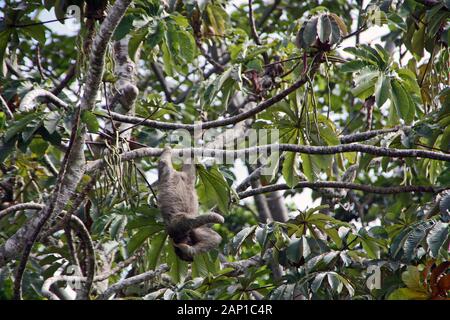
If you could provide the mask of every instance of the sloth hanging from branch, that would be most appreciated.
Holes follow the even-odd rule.
[[[158,204],[162,214],[166,227],[167,232],[173,241],[176,253],[180,259],[187,261],[193,261],[193,257],[197,254],[206,252],[218,246],[222,239],[220,235],[211,229],[211,225],[217,223],[221,224],[225,221],[222,216],[215,213],[211,213],[203,215],[198,215],[198,200],[195,188],[195,182],[196,178],[195,169],[195,163],[184,164],[181,172],[174,169],[172,165],[172,156],[170,147],[166,147],[161,156],[158,166],[158,177],[159,181]]]

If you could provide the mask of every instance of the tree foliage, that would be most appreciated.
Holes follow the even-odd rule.
[[[0,297],[31,299],[106,299],[110,298],[181,299],[449,299],[450,287],[450,98],[449,79],[450,1],[438,0],[363,1],[217,0],[196,1],[56,0],[4,1],[0,5]],[[204,129],[232,130],[240,138],[250,129],[279,131],[278,142],[271,135],[266,143],[280,146],[280,157],[271,158],[271,174],[261,175],[259,164],[245,162],[250,174],[248,181],[239,181],[231,164],[209,161],[197,164],[197,190],[202,213],[213,210],[224,215],[225,224],[213,227],[224,238],[219,249],[196,256],[192,263],[183,262],[176,255],[157,206],[157,185],[153,183],[161,147],[173,142],[172,129],[194,130],[200,122]],[[306,187],[311,189],[314,205],[303,211],[295,201]],[[59,33],[55,26],[77,18],[81,21],[74,35]],[[54,12],[58,22],[39,20],[45,9]],[[74,18],[68,15],[73,8],[78,8]]]

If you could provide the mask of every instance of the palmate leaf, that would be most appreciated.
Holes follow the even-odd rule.
[[[166,232],[161,232],[152,237],[152,238],[150,242],[150,246],[148,251],[147,254],[148,262],[148,266],[150,270],[154,270],[158,264],[159,261],[162,254],[163,249],[165,246],[166,240],[168,236]]]
[[[287,257],[289,261],[296,264],[300,262],[301,258],[307,258],[311,252],[309,245],[305,237],[303,236],[299,239],[293,240],[288,246],[286,250],[286,257]]]
[[[335,251],[330,251],[332,252],[327,252],[313,257],[306,262],[306,267],[311,273],[311,271],[322,270],[326,269],[329,265],[335,261],[339,255],[339,252]]]

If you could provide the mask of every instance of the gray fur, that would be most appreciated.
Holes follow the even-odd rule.
[[[181,173],[173,169],[171,155],[171,149],[166,147],[162,153],[158,167],[159,184],[158,203],[160,209],[169,235],[172,239],[178,256],[182,259],[188,261],[192,261],[194,255],[208,251],[218,246],[222,239],[219,234],[212,230],[209,225],[216,223],[223,223],[224,219],[221,215],[214,213],[203,215],[198,215],[198,200],[195,188],[195,164],[185,164]]]

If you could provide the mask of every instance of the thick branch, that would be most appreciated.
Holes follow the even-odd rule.
[[[91,110],[94,106],[98,91],[99,91],[104,70],[105,55],[108,44],[117,26],[121,20],[132,0],[119,0],[114,3],[114,5],[108,13],[106,18],[101,25],[98,33],[94,41],[90,56],[89,70],[85,85],[84,87],[85,91],[81,101],[81,109],[83,110],[87,109]]]
[[[352,183],[329,181],[315,181],[317,182],[302,181],[292,188],[285,184],[281,184],[271,185],[238,193],[239,198],[242,199],[256,195],[281,190],[289,190],[303,188],[309,188],[313,189],[324,188],[347,189],[364,191],[368,193],[385,194],[412,193],[413,192],[438,193],[444,190],[450,189],[450,187],[428,186],[420,186],[412,185],[406,186],[384,187],[374,186]]]
[[[260,40],[259,36],[256,29],[255,22],[253,14],[253,0],[248,0],[249,8],[249,23],[252,37],[256,44],[260,46],[262,44]],[[269,57],[267,53],[267,52],[264,51],[262,54],[264,61],[265,65],[269,63]]]
[[[0,267],[14,259],[25,249],[32,246],[42,227],[49,217],[53,214],[61,212],[72,194],[76,188],[84,172],[85,163],[84,152],[85,131],[84,127],[79,128],[81,133],[78,135],[78,121],[72,130],[71,143],[64,159],[64,165],[60,171],[55,189],[48,203],[45,208],[26,223],[0,247]],[[131,2],[131,0],[117,0],[112,7],[102,24],[93,45],[89,64],[90,68],[87,74],[85,86],[84,94],[81,100],[81,110],[91,110],[94,106],[97,95],[103,74],[103,69],[107,45],[111,38],[113,33]],[[33,106],[33,100],[43,95],[57,103],[64,105],[65,103],[58,99],[54,99],[55,95],[50,95],[45,91],[33,90],[24,101],[22,101],[21,107],[27,109],[27,106]],[[23,264],[27,262],[22,259]]]
[[[450,154],[418,149],[400,149],[381,147],[355,143],[332,146],[310,146],[290,144],[274,144],[251,147],[246,149],[232,150],[215,149],[187,148],[173,149],[174,156],[182,156],[188,154],[192,154],[196,156],[202,156],[223,159],[233,156],[237,158],[241,158],[258,155],[265,154],[269,151],[278,151],[280,152],[287,151],[304,154],[315,154],[322,155],[335,154],[349,152],[360,152],[370,154],[377,156],[384,156],[394,158],[425,158],[450,162]],[[120,154],[121,160],[126,161],[146,157],[159,157],[164,149],[158,148],[143,148]],[[86,170],[90,172],[99,168],[104,164],[104,159],[98,159],[87,164]]]
[[[114,120],[118,121],[146,126],[157,129],[170,130],[181,129],[185,129],[189,131],[193,131],[199,129],[206,129],[230,125],[231,124],[235,124],[251,117],[265,110],[276,103],[280,101],[303,85],[307,80],[303,78],[296,82],[290,87],[282,91],[276,95],[262,102],[254,108],[234,116],[228,118],[204,122],[197,124],[185,124],[164,122],[152,120],[147,120],[141,117],[137,117],[125,116],[117,113],[111,112],[111,115]]]
[[[44,208],[44,206],[45,205],[36,203],[30,202],[28,203],[22,203],[14,205],[11,206],[1,211],[0,212],[0,219],[11,213],[13,213],[19,211],[28,209],[35,210],[40,210]]]
[[[115,284],[110,287],[103,293],[96,300],[105,300],[109,299],[112,295],[125,288],[152,279],[169,270],[169,267],[165,264],[159,266],[156,270],[143,273],[139,275],[124,279]]]
[[[34,109],[36,105],[36,100],[44,98],[48,101],[63,109],[67,109],[69,105],[65,102],[57,97],[52,93],[43,89],[34,89],[26,94],[22,100],[20,104],[19,111],[30,111]]]
[[[84,244],[86,248],[86,282],[84,287],[80,292],[78,299],[84,300],[89,298],[89,293],[93,282],[95,270],[95,253],[93,243],[89,232],[83,222],[76,216],[72,215],[70,218],[72,222],[70,224],[71,228],[75,230],[80,238]]]

